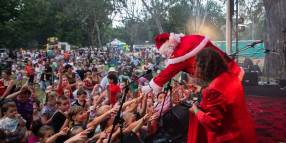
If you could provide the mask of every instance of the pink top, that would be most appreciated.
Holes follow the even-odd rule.
[[[28,141],[28,143],[32,143],[39,142],[39,138],[36,136],[32,136],[27,139]]]

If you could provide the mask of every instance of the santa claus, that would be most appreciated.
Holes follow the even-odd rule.
[[[182,34],[176,34],[172,33],[170,34],[166,33],[162,33],[155,37],[155,43],[158,50],[160,54],[165,55],[167,58],[166,62],[167,66],[164,70],[160,72],[158,76],[154,78],[150,81],[149,85],[143,87],[141,92],[148,93],[152,91],[152,90],[157,93],[162,91],[163,85],[181,71],[184,71],[194,75],[195,71],[196,71],[195,67],[196,67],[195,57],[198,52],[207,47],[210,47],[220,52],[227,62],[229,67],[233,74],[240,75],[240,80],[243,76],[243,70],[241,73],[241,70],[235,62],[235,61],[229,58],[226,53],[225,53],[219,49],[210,42],[210,38],[206,36],[196,35],[188,35],[186,36]]]

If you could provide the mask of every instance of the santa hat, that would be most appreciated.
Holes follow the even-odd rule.
[[[181,38],[181,37],[185,36],[185,35],[181,33],[182,34],[178,34],[170,33],[171,34],[165,33],[164,33],[157,35],[155,38],[155,42],[156,46],[159,51],[159,53],[166,55],[168,57],[172,54],[174,50],[180,42]]]
[[[158,35],[155,37],[155,44],[158,50],[160,50],[161,46],[167,41],[169,40],[170,35],[167,33],[163,33]]]

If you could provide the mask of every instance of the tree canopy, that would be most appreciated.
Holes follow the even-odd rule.
[[[85,0],[23,0],[19,1],[15,0],[1,0],[0,5],[0,48],[22,48],[26,49],[43,48],[47,43],[47,37],[58,37],[59,41],[67,42],[78,47],[82,47],[86,46],[102,48],[108,42],[116,38],[127,43],[129,45],[145,43],[147,41],[154,42],[154,37],[158,34],[164,32],[170,33],[171,32],[189,34],[198,34],[210,36],[212,40],[224,40],[225,18],[225,7],[223,2],[212,0],[146,0]],[[248,29],[245,33],[240,33],[241,39],[256,39],[263,36],[263,30],[264,12],[261,6],[261,0],[245,0],[240,4],[241,10],[240,14],[247,19]],[[115,26],[115,21],[123,24]]]

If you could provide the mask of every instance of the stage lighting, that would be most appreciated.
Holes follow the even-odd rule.
[[[244,18],[239,18],[237,21],[238,24],[240,24],[244,23]]]
[[[240,26],[238,29],[239,32],[241,32],[245,31],[246,27],[245,29],[245,26]]]

